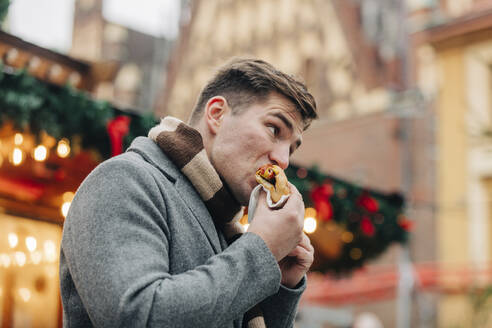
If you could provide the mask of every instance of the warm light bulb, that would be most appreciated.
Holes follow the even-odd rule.
[[[62,198],[64,202],[71,202],[73,200],[74,194],[74,193],[69,191],[64,193],[63,192]]]
[[[243,227],[245,232],[248,230],[249,226],[249,224],[244,224]]]
[[[317,223],[315,218],[313,217],[306,217],[304,220],[304,231],[307,233],[312,233],[316,230],[317,226]]]
[[[17,264],[17,265],[21,267],[25,265],[26,261],[26,256],[24,252],[17,251],[19,252],[15,252],[14,257]]]
[[[305,217],[311,217],[315,218],[317,216],[317,212],[316,209],[308,207],[308,208],[305,209]]]
[[[44,242],[44,254],[47,261],[51,262],[55,262],[57,258],[56,247],[53,241],[49,240]]]
[[[354,237],[352,233],[348,231],[346,231],[342,233],[341,238],[343,242],[348,243],[352,242],[353,238]]]
[[[31,252],[32,252],[36,249],[37,243],[35,237],[30,236],[28,237],[27,237],[25,241],[27,249]]]
[[[359,260],[361,258],[362,254],[362,252],[360,248],[352,248],[349,253],[351,258],[354,260]]]
[[[69,143],[67,139],[61,139],[58,143],[57,150],[58,156],[62,158],[64,158],[68,156],[70,152],[70,147]]]
[[[8,236],[8,242],[11,248],[13,248],[17,246],[18,242],[18,238],[17,234],[13,233],[9,233]]]
[[[0,257],[0,263],[6,268],[8,268],[10,266],[11,262],[10,256],[7,254],[1,254]]]
[[[61,211],[63,216],[66,217],[68,213],[71,203],[72,202],[65,202],[62,204]]]
[[[17,291],[24,302],[28,302],[29,301],[31,297],[31,293],[29,289],[27,288],[21,288]]]
[[[23,160],[24,155],[21,149],[17,147],[16,146],[13,150],[12,155],[12,163],[16,166],[21,164]]]
[[[23,135],[20,133],[16,133],[14,137],[14,141],[15,145],[21,145],[23,141]]]
[[[32,253],[31,254],[31,261],[36,265],[40,263],[42,259],[42,253],[40,251],[36,251]]]
[[[44,161],[47,157],[48,152],[47,148],[43,145],[40,145],[36,147],[34,151],[34,159],[37,161]]]

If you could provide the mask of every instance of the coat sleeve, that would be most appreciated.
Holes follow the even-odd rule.
[[[273,294],[263,301],[260,305],[263,311],[266,326],[270,328],[282,328],[293,327],[300,298],[306,287],[306,277],[304,277],[295,288],[289,288],[281,285],[277,293]]]
[[[92,172],[80,187],[73,201],[64,226],[62,245],[65,261],[77,292],[94,326],[99,327],[213,327],[227,326],[255,304],[278,292],[280,284],[280,271],[274,257],[260,237],[252,233],[245,234],[221,253],[212,257],[204,264],[184,273],[173,275],[169,273],[169,251],[171,237],[166,222],[166,207],[162,199],[157,201],[148,195],[162,195],[152,174],[136,164],[125,159],[115,159],[102,164]]]

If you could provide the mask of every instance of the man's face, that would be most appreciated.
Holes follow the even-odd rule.
[[[301,116],[290,101],[284,97],[273,92],[264,102],[252,104],[245,108],[238,114],[233,114],[229,111],[226,112],[216,135],[209,155],[212,163],[220,175],[225,181],[237,200],[243,205],[247,205],[252,190],[257,184],[255,177],[256,170],[261,166],[268,163],[275,164],[284,169],[289,165],[289,156],[300,146],[303,124]]]

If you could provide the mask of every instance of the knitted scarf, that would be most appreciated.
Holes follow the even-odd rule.
[[[232,220],[241,208],[224,183],[209,160],[204,147],[202,137],[198,131],[176,118],[167,116],[160,123],[149,131],[149,137],[157,143],[161,149],[190,181],[200,196],[212,217],[216,226],[222,230],[229,244],[241,235],[243,230],[240,224]],[[258,304],[245,314],[243,320],[243,328],[262,328],[266,327],[261,309]]]

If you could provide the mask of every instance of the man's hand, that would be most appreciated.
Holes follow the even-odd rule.
[[[282,277],[281,284],[290,288],[294,288],[308,271],[314,260],[314,249],[307,235],[303,233],[302,241],[285,257],[279,262],[279,266],[282,273]]]
[[[304,205],[301,195],[293,185],[289,184],[291,192],[290,196],[282,208],[278,209],[269,209],[266,202],[266,193],[261,192],[259,198],[258,203],[253,219],[247,231],[258,234],[265,242],[278,262],[284,259],[287,255],[292,254],[291,257],[298,259],[295,266],[282,264],[282,274],[287,273],[289,277],[293,275],[298,276],[293,272],[300,272],[300,266],[309,268],[309,256],[306,256],[299,247],[307,250],[310,246],[309,240],[304,240],[303,228],[304,222]],[[295,279],[289,278],[289,282]],[[283,262],[288,262],[287,259]]]

